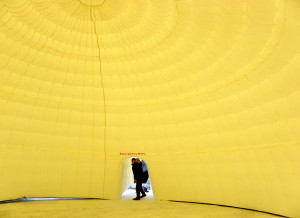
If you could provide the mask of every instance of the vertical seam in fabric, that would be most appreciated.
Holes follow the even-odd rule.
[[[104,115],[104,133],[103,131],[104,139],[104,163],[103,180],[103,185],[102,190],[103,196],[104,198],[104,189],[106,177],[106,105],[105,90],[103,84],[102,64],[101,55],[101,50],[99,42],[97,30],[95,21],[92,15],[92,9],[90,5],[90,13],[91,19],[93,23],[94,27],[94,31],[96,36],[98,49],[99,63],[99,70],[101,79],[101,83],[103,99]]]

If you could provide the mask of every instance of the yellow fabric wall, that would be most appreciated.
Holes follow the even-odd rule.
[[[156,199],[204,202],[251,208],[291,216],[299,216],[300,190],[300,157],[299,140],[300,118],[300,0],[292,0],[94,0],[0,0],[0,201],[22,197],[94,197],[116,199],[120,198],[124,156],[119,152],[144,152],[143,158],[147,163]]]

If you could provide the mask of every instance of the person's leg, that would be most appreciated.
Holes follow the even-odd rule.
[[[141,189],[140,191],[141,187],[138,179],[136,182],[136,199],[140,199],[140,193]]]
[[[142,197],[145,197],[146,195],[143,189],[142,184],[142,179],[140,182],[140,192],[142,193]]]

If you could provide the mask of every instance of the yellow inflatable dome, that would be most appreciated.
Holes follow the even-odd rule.
[[[300,0],[292,0],[87,0],[0,0],[0,196],[0,200],[16,199],[22,197],[76,197],[118,199],[124,190],[122,183],[124,161],[133,156],[141,157],[147,164],[156,200],[169,200],[212,203],[260,210],[288,216],[299,216],[300,188]]]

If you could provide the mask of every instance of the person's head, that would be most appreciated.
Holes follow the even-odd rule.
[[[136,162],[138,163],[142,163],[141,162],[139,158],[136,158]]]
[[[136,161],[136,159],[134,158],[131,159],[132,164],[134,164]]]

